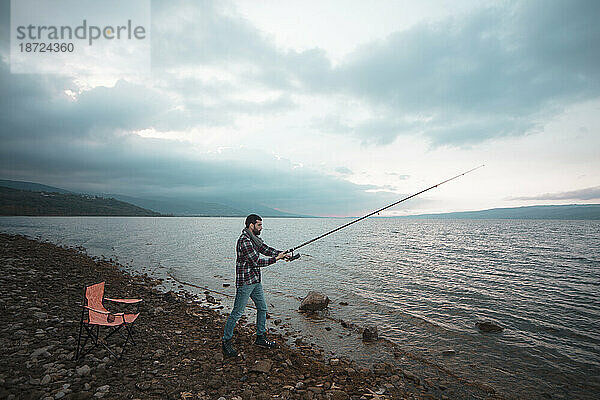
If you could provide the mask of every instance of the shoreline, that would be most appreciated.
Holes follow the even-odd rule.
[[[0,237],[2,276],[0,286],[5,294],[0,303],[5,310],[0,338],[5,353],[0,365],[0,397],[5,398],[150,398],[251,399],[255,398],[328,399],[408,399],[503,398],[496,394],[476,387],[460,388],[465,383],[435,384],[389,363],[380,363],[369,369],[343,357],[326,359],[318,348],[301,343],[294,347],[288,344],[284,333],[269,333],[280,345],[277,350],[261,351],[253,346],[253,322],[243,318],[236,328],[236,344],[243,357],[223,360],[220,344],[225,315],[198,302],[198,298],[188,293],[179,296],[170,291],[165,293],[157,289],[161,282],[142,275],[129,275],[118,262],[92,258],[83,253],[83,248],[63,247],[21,236],[1,233]],[[106,296],[143,298],[140,316],[135,324],[137,345],[128,348],[121,362],[106,358],[107,352],[98,347],[76,364],[73,360],[79,325],[81,296],[84,285],[106,280]],[[268,366],[268,372],[252,372],[257,361]]]
[[[387,362],[400,368],[403,375],[411,380],[423,382],[430,387],[438,385],[447,388],[454,385],[466,385],[486,393],[496,393],[499,398],[507,397],[497,393],[496,389],[484,382],[470,380],[461,376],[453,371],[422,356],[406,350],[380,332],[378,337],[375,341],[363,342],[359,339],[362,335],[363,328],[355,323],[331,316],[329,308],[319,312],[311,313],[294,310],[307,322],[326,331],[318,335],[297,330],[290,325],[291,318],[281,314],[280,310],[273,310],[268,312],[267,321],[267,330],[272,333],[279,332],[289,346],[299,351],[308,348],[317,353],[319,357],[342,358],[350,360],[360,367],[376,369]],[[205,298],[193,297],[194,301],[198,301],[227,317],[230,306],[222,304],[221,297],[228,297],[232,307],[235,296],[191,283],[180,280],[167,271],[168,279],[172,280],[171,284],[163,283],[162,288],[168,291],[169,286],[178,293],[184,293],[194,295],[187,287],[203,291],[205,295],[211,295],[215,302],[206,302]],[[346,340],[354,339],[362,349],[353,354],[337,350],[324,350],[331,338],[326,338],[324,334],[333,330],[338,333],[337,337]],[[249,300],[244,316],[249,327],[254,327],[255,307]],[[355,357],[358,354],[362,354],[368,350],[372,357]],[[452,349],[445,356],[454,355]],[[374,352],[379,357],[373,357]],[[248,319],[248,312],[252,314]],[[298,298],[299,304],[302,298]]]

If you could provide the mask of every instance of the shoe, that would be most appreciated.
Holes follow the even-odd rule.
[[[257,335],[255,343],[257,346],[265,348],[270,349],[276,348],[277,346],[276,342],[267,340],[265,335]]]
[[[237,351],[233,346],[230,339],[222,342],[222,347],[223,355],[226,357],[235,357],[239,356]]]

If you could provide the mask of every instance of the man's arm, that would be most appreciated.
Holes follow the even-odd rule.
[[[276,256],[278,252],[274,254],[269,258],[261,258],[259,254],[252,244],[251,240],[247,238],[242,238],[240,241],[239,248],[241,255],[249,260],[252,265],[256,267],[265,267],[274,263],[277,261]],[[262,245],[261,249],[266,246]],[[268,254],[262,253],[268,255]]]
[[[275,256],[282,252],[280,251],[268,246],[263,242],[263,243],[259,249],[258,251],[262,254],[270,257]]]

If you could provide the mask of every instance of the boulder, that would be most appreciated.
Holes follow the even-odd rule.
[[[377,326],[373,325],[372,325],[365,327],[363,331],[362,338],[363,341],[369,342],[377,340],[378,336],[378,331]]]
[[[302,301],[299,308],[302,311],[310,311],[310,312],[322,310],[326,308],[331,300],[325,295],[314,291],[311,291]]]
[[[328,397],[333,400],[346,400],[350,399],[350,396],[345,392],[341,390],[335,389],[337,390],[332,390],[328,391]]]
[[[259,360],[255,362],[255,363],[250,369],[249,371],[251,372],[268,373],[270,370],[272,366],[272,362],[269,360]]]
[[[495,333],[503,331],[503,328],[492,322],[488,321],[481,321],[483,322],[478,322],[475,324],[479,329],[482,333]]]

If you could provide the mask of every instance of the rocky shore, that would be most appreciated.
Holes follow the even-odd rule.
[[[144,276],[132,276],[122,271],[118,264],[105,260],[91,258],[78,249],[61,247],[19,236],[0,234],[0,310],[0,345],[2,353],[0,364],[0,399],[82,399],[95,398],[118,399],[423,399],[467,398],[463,392],[429,384],[391,364],[379,364],[369,368],[358,366],[354,362],[338,358],[323,359],[322,352],[306,346],[290,347],[281,335],[269,335],[281,345],[276,350],[262,350],[254,346],[253,326],[242,321],[235,330],[236,346],[242,355],[234,359],[223,359],[220,340],[225,317],[218,312],[196,302],[191,294],[183,296],[157,290],[159,282]],[[135,324],[136,346],[128,347],[122,360],[115,360],[100,346],[76,362],[74,358],[81,314],[82,291],[84,286],[106,280],[106,298],[142,298],[141,314]],[[468,398],[498,398],[495,394],[482,392],[475,397],[470,393]]]

